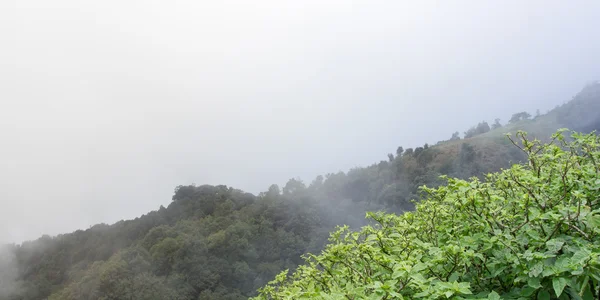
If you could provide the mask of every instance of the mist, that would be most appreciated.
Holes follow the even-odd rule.
[[[345,1],[259,2],[225,1],[141,1],[9,0],[0,2],[0,141],[0,242],[16,242],[135,217],[169,203],[175,186],[182,184],[224,184],[255,193],[296,176],[309,183],[315,176],[377,162],[399,146],[412,147],[448,139],[454,130],[461,132],[483,120],[501,119],[504,124],[516,111],[545,111],[569,100],[588,82],[600,78],[599,2],[507,1],[501,3],[464,1],[415,3],[384,1],[353,3]]]
[[[18,290],[19,286],[17,282],[17,277],[18,275],[15,254],[10,246],[0,244],[0,300],[10,296]]]

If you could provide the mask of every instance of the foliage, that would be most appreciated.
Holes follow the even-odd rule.
[[[460,140],[460,133],[457,131],[453,133],[450,139],[450,141]]]
[[[528,120],[531,116],[529,113],[525,112],[520,112],[512,115],[511,120],[510,118],[509,123],[515,123],[524,120]]]
[[[498,118],[497,117],[492,125],[491,129],[494,130],[502,127],[502,124],[500,123],[500,119]]]
[[[471,138],[475,136],[483,134],[490,131],[490,127],[487,122],[483,121],[483,122],[478,123],[478,125],[474,127],[471,128],[464,133],[464,138]]]
[[[281,188],[275,184],[256,196],[225,186],[178,186],[170,204],[133,220],[121,221],[111,225],[103,224],[54,237],[44,236],[36,240],[8,247],[18,265],[8,274],[11,281],[16,280],[18,288],[11,291],[12,296],[0,292],[0,300],[78,299],[149,299],[154,294],[163,299],[243,299],[256,295],[256,290],[264,285],[283,269],[295,270],[302,261],[301,254],[318,253],[323,250],[330,232],[337,225],[345,224],[354,230],[369,223],[364,217],[367,211],[382,211],[398,214],[416,209],[412,199],[421,199],[419,187],[425,185],[434,188],[445,184],[440,175],[464,179],[474,176],[484,179],[484,174],[508,168],[514,163],[526,161],[525,153],[512,145],[502,134],[524,129],[537,138],[548,136],[558,128],[568,126],[586,132],[600,128],[600,83],[587,87],[570,102],[529,122],[518,122],[466,139],[456,138],[417,148],[398,148],[395,155],[372,165],[316,177],[308,186],[300,179],[291,179]],[[143,288],[149,293],[135,292]]]
[[[596,134],[574,134],[568,143],[561,133],[554,134],[554,143],[543,144],[536,140],[528,140],[525,133],[519,132],[522,150],[528,154],[528,163],[516,165],[499,173],[489,174],[484,182],[476,178],[468,180],[446,178],[447,185],[436,188],[422,188],[428,197],[417,206],[416,211],[401,215],[374,213],[368,215],[378,222],[378,226],[368,226],[355,233],[343,226],[331,235],[331,242],[320,255],[306,255],[306,263],[290,277],[284,272],[262,289],[257,299],[439,299],[443,298],[462,299],[597,299],[600,295],[600,139]]]
[[[405,149],[401,146],[399,146],[396,151],[397,156],[401,156],[403,154],[404,150]]]

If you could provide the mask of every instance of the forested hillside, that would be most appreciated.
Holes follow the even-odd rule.
[[[545,141],[558,128],[567,127],[576,131],[589,132],[600,128],[600,83],[587,86],[569,102],[547,113],[533,116],[526,112],[517,112],[507,124],[482,122],[467,130],[462,139],[458,132],[438,144],[405,149],[401,145],[380,162],[367,167],[319,176],[307,183],[291,178],[283,188],[273,185],[257,196],[227,186],[180,186],[175,189],[171,204],[132,220],[122,221],[112,225],[100,224],[88,229],[53,237],[45,236],[37,240],[8,246],[17,260],[14,292],[9,296],[0,295],[0,299],[244,299],[257,295],[256,291],[285,269],[295,270],[304,261],[300,255],[320,252],[326,245],[330,232],[338,225],[346,224],[355,229],[367,224],[365,213],[371,211],[384,211],[398,214],[416,209],[412,199],[420,199],[419,186],[437,187],[444,183],[440,175],[466,179],[472,176],[483,178],[485,174],[508,168],[515,163],[526,161],[526,153],[514,145],[504,134],[524,130]]]
[[[513,165],[510,169],[490,174],[483,181],[476,178],[467,181],[448,177],[447,184],[438,188],[422,188],[427,195],[417,206],[416,211],[400,215],[379,213],[370,215],[378,224],[374,226],[366,226],[358,232],[350,232],[345,227],[332,234],[330,243],[321,255],[307,255],[306,262],[288,279],[286,270],[277,276],[255,299],[529,299],[599,299],[600,289],[600,137],[594,133],[586,135],[574,133],[572,143],[567,141],[561,131],[554,135],[551,143],[543,144],[536,140],[529,140],[524,132],[518,132],[519,149],[528,154],[527,163]]]

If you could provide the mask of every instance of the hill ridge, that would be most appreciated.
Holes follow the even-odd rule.
[[[244,299],[256,295],[256,291],[284,269],[294,269],[303,262],[301,255],[308,252],[319,252],[327,242],[329,233],[337,225],[346,224],[354,228],[366,225],[365,212],[379,210],[396,213],[414,210],[413,199],[419,199],[419,186],[436,187],[444,183],[440,175],[462,178],[478,176],[508,168],[515,162],[523,161],[527,157],[506,138],[504,134],[524,130],[534,137],[545,139],[558,128],[567,127],[577,131],[589,132],[600,129],[600,82],[587,86],[570,101],[544,114],[532,118],[522,115],[509,124],[494,128],[483,122],[474,127],[467,139],[456,136],[433,145],[404,149],[400,147],[385,160],[363,167],[317,177],[308,184],[293,178],[283,187],[273,185],[266,191],[256,195],[223,185],[177,186],[170,204],[131,220],[119,221],[112,225],[98,224],[87,229],[8,246],[17,263],[14,294],[0,299],[137,299]]]

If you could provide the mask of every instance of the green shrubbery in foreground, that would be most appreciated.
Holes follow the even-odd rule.
[[[351,232],[344,226],[330,236],[330,243],[320,255],[307,255],[305,264],[289,277],[285,271],[262,289],[257,299],[459,299],[597,299],[600,294],[600,138],[596,135],[573,134],[571,138],[565,138],[560,130],[549,144],[528,140],[523,132],[518,132],[519,142],[514,143],[529,155],[528,165],[516,165],[499,173],[490,174],[484,182],[473,178],[469,181],[447,178],[447,185],[435,189],[423,188],[427,198],[418,204],[415,211],[400,215],[377,213],[367,214],[380,225],[364,227],[360,232]]]

